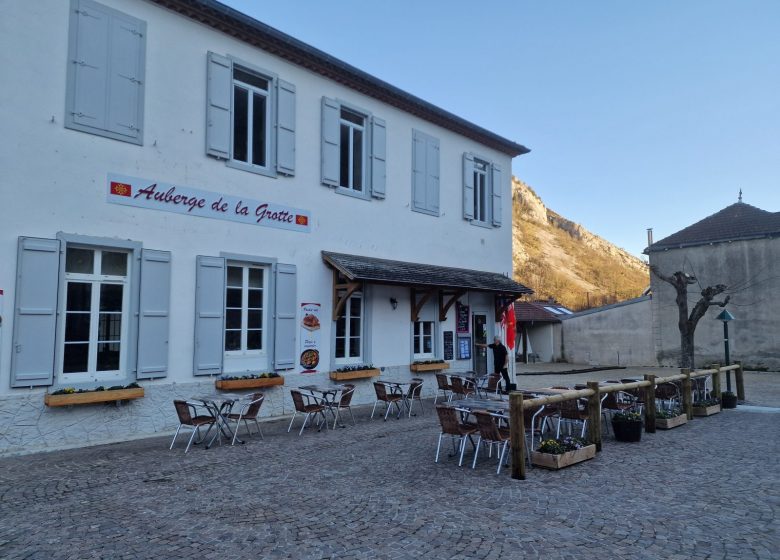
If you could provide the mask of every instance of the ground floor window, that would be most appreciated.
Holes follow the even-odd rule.
[[[341,313],[336,322],[335,353],[335,359],[340,363],[358,363],[363,361],[363,342],[362,338],[364,313],[363,298],[362,293],[354,293],[347,300]]]
[[[224,347],[227,370],[240,370],[257,368],[262,369],[267,367],[266,358],[267,306],[267,281],[269,274],[265,266],[234,263],[228,263],[226,268],[225,299]]]
[[[415,359],[428,359],[433,358],[435,354],[434,345],[434,321],[415,321],[413,331],[413,353]]]

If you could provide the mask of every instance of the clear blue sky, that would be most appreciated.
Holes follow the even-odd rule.
[[[745,202],[773,212],[780,211],[780,0],[531,1],[527,0],[393,0],[389,1],[349,0],[227,0],[229,5],[428,101],[533,149],[531,153],[514,159],[513,173],[531,185],[551,209],[638,255],[646,245],[646,228],[653,227],[656,241],[735,202],[741,186]]]

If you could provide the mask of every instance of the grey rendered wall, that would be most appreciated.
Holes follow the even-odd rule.
[[[689,287],[689,311],[700,297],[701,287],[723,284],[730,286],[731,300],[727,308],[736,318],[729,326],[731,360],[741,360],[747,368],[766,368],[780,371],[780,242],[780,238],[750,240],[671,250],[650,254],[650,263],[657,266],[662,273],[669,274],[679,270],[695,274],[700,282]],[[678,365],[680,356],[675,293],[672,287],[652,276],[653,300],[653,336],[659,364],[674,366]],[[699,322],[695,334],[695,365],[699,367],[714,362],[724,362],[723,325],[714,318],[723,310],[713,306]]]
[[[578,314],[563,320],[562,325],[562,357],[569,363],[584,363],[596,365],[647,366],[656,365],[651,333],[651,298],[645,297],[634,301]]]

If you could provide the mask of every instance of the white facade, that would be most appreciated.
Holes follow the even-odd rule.
[[[5,3],[0,25],[4,74],[15,79],[1,88],[0,117],[4,131],[0,153],[0,256],[0,288],[4,293],[4,314],[0,335],[0,414],[4,420],[0,452],[106,441],[127,437],[128,418],[136,435],[165,431],[177,425],[170,399],[213,388],[213,377],[194,376],[197,256],[220,257],[264,268],[264,350],[274,346],[272,306],[274,265],[294,265],[297,303],[314,302],[322,304],[319,373],[302,374],[299,362],[284,373],[287,387],[328,380],[327,372],[335,367],[332,272],[323,262],[321,250],[478,270],[512,275],[512,255],[510,178],[511,156],[382,102],[150,2],[139,0],[104,0],[102,4],[146,23],[141,145],[65,127],[71,2],[58,0]],[[13,327],[17,280],[18,237],[59,239],[64,249],[79,242],[105,249],[117,244],[170,253],[170,292],[167,367],[164,377],[142,382],[148,397],[114,410],[91,407],[50,410],[42,405],[44,391],[90,381],[63,372],[66,277],[54,281],[60,291],[52,385],[12,388]],[[257,174],[206,155],[207,57],[210,51],[272,73],[295,87],[295,176]],[[382,119],[386,124],[386,185],[384,198],[346,196],[321,183],[322,97],[339,100]],[[108,203],[110,173],[300,209],[309,213],[309,231],[294,231]],[[364,360],[399,376],[409,375],[413,335],[408,288],[368,285],[364,290]],[[503,168],[499,188],[503,196],[500,227],[476,225],[463,217],[463,154],[474,154]],[[437,139],[440,147],[439,216],[412,210],[412,131]],[[272,353],[242,362],[241,355],[225,355],[224,372],[274,371]],[[460,300],[487,314],[491,332],[495,329],[493,295],[471,292]],[[265,415],[290,412],[286,388],[269,389]],[[435,321],[436,355],[441,358],[442,332],[454,329],[454,306],[445,322]],[[137,350],[126,343],[117,382],[135,381],[127,368]],[[132,306],[137,262],[129,262],[126,306]],[[361,382],[358,392],[363,403],[374,400],[370,383]],[[123,329],[134,326],[133,309],[125,310]],[[455,361],[452,368],[471,369],[471,361]],[[91,384],[114,385],[114,378],[98,379]],[[427,392],[433,392],[434,380],[426,377]],[[391,297],[400,302],[395,310],[389,302]]]

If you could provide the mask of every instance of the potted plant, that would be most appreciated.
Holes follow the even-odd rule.
[[[364,378],[369,378],[379,376],[381,372],[379,368],[375,368],[372,364],[362,364],[358,365],[346,366],[330,372],[329,377],[331,380],[338,381],[343,381]]]
[[[531,453],[531,460],[532,464],[546,468],[556,470],[593,458],[596,452],[596,446],[576,437],[566,437],[558,439],[549,439],[545,440],[540,444],[539,448]]]
[[[284,384],[284,377],[274,372],[266,372],[259,374],[250,374],[238,376],[234,375],[223,375],[215,381],[216,388],[220,390],[235,390],[261,388]]]
[[[731,391],[721,392],[721,404],[722,408],[727,409],[733,409],[737,407],[737,395]]]
[[[410,365],[410,370],[417,373],[422,372],[435,371],[439,371],[444,370],[450,368],[449,363],[443,360],[417,360]]]
[[[641,440],[643,421],[640,413],[629,410],[615,413],[612,417],[612,426],[616,441],[629,442],[637,442]]]
[[[716,399],[705,399],[694,403],[692,409],[694,416],[704,417],[719,413],[721,409],[720,401]]]
[[[94,389],[76,389],[72,387],[67,387],[53,391],[44,395],[44,402],[46,406],[55,407],[88,404],[111,402],[127,401],[144,397],[144,389],[134,382],[124,386],[120,385],[108,387],[100,386]]]
[[[663,429],[671,429],[687,423],[687,415],[683,413],[679,407],[675,407],[669,410],[661,409],[656,411],[656,428]]]

